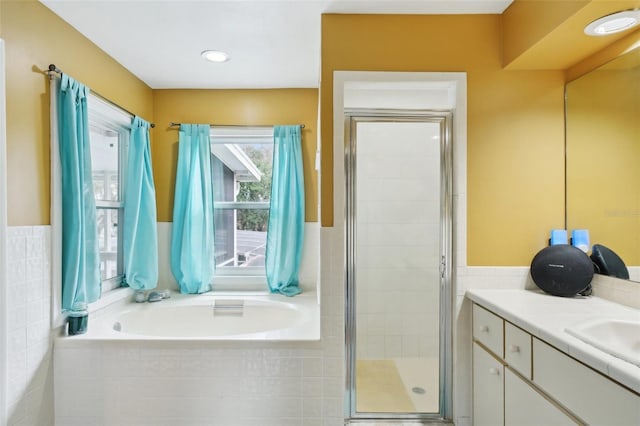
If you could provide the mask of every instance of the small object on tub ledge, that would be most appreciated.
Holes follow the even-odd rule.
[[[166,289],[161,292],[161,294],[163,299],[167,299],[171,297],[170,290],[168,289]]]
[[[141,290],[137,290],[135,293],[134,297],[134,301],[137,303],[142,303],[147,301],[147,297],[145,292]]]
[[[157,302],[163,300],[163,298],[164,298],[162,293],[157,291],[153,291],[149,293],[147,301],[151,303],[153,302]]]
[[[68,335],[73,335],[84,334],[87,332],[88,324],[88,317],[87,304],[84,302],[75,302],[73,305],[72,310],[69,311],[67,320],[68,322]]]

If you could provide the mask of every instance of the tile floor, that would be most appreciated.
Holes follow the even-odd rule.
[[[422,413],[437,412],[439,403],[439,367],[437,358],[396,358],[381,360],[358,360],[356,370],[357,408],[358,412],[389,413]]]

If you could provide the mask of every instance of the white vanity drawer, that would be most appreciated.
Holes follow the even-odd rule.
[[[519,328],[508,322],[505,322],[505,360],[508,365],[528,379],[531,379],[531,335]]]
[[[473,304],[473,336],[475,340],[481,343],[499,357],[503,359],[504,355],[503,349],[504,343],[504,322],[501,318],[476,304]]]
[[[606,377],[539,340],[534,337],[533,342],[533,382],[581,419],[590,425],[623,426],[640,425],[640,397]]]

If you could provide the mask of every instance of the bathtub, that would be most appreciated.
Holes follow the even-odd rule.
[[[55,424],[61,426],[84,425],[261,425],[265,426],[315,424],[322,407],[331,402],[336,417],[342,425],[342,370],[344,359],[341,353],[344,336],[330,334],[332,329],[340,333],[342,328],[328,326],[320,341],[320,310],[315,292],[307,292],[291,298],[277,295],[174,295],[169,299],[153,303],[118,302],[89,315],[87,334],[55,338],[53,350],[53,377],[55,400]],[[236,311],[213,313],[214,300],[228,301],[241,298],[244,303],[242,316]],[[330,383],[336,395],[320,405],[323,383]],[[323,382],[322,374],[330,377]],[[324,350],[331,343],[331,350]]]
[[[200,295],[184,295],[173,292],[171,298],[152,303],[137,303],[129,302],[111,307],[89,317],[88,332],[82,335],[63,337],[66,341],[94,340],[125,341],[147,340],[174,341],[315,341],[320,340],[320,317],[319,308],[315,294],[301,295],[291,298],[278,295],[215,295],[211,293]]]

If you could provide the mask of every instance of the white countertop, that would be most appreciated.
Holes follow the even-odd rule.
[[[467,290],[466,294],[468,298],[565,353],[640,394],[640,367],[608,354],[566,333],[565,328],[597,319],[612,319],[640,321],[640,310],[635,309],[596,297],[582,297],[566,298],[553,296],[537,290],[476,289],[478,290]]]

